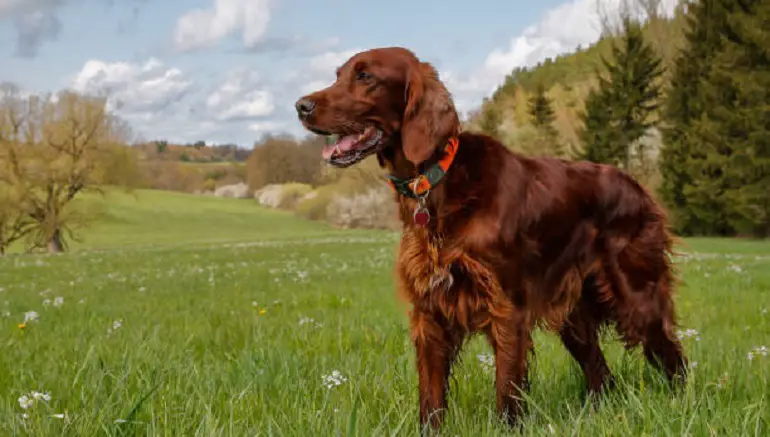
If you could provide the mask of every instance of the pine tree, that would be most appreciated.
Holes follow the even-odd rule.
[[[544,86],[542,84],[537,87],[536,91],[528,101],[529,114],[531,118],[533,125],[537,128],[556,136],[556,131],[553,126],[555,119],[555,113],[552,107],[552,103],[546,94]]]
[[[661,91],[659,79],[663,72],[660,59],[652,47],[645,42],[640,25],[627,18],[623,21],[623,33],[621,43],[613,46],[613,63],[603,58],[603,65],[607,71],[606,78],[599,74],[600,86],[588,96],[583,117],[584,129],[581,133],[581,140],[584,146],[583,158],[595,162],[609,163],[629,169],[633,154],[646,152],[642,150],[632,151],[632,147],[642,148],[638,142],[656,122],[654,116],[659,106]]]
[[[717,176],[706,179],[700,186],[719,188],[728,226],[739,233],[765,237],[770,236],[770,25],[770,3],[765,0],[742,0],[735,3],[726,16],[722,38],[723,47],[713,59],[711,73],[703,84],[704,116],[692,124],[694,136],[701,141],[707,153],[705,169],[708,176]],[[707,195],[707,190],[697,192],[701,197]]]
[[[527,104],[528,114],[535,129],[534,135],[530,142],[529,148],[532,149],[532,154],[552,156],[562,158],[566,157],[566,153],[560,142],[558,132],[553,125],[556,119],[555,112],[552,107],[552,103],[546,93],[545,87],[541,84],[528,100]]]
[[[665,106],[666,126],[662,129],[664,146],[661,151],[659,165],[662,180],[658,190],[661,197],[672,213],[676,231],[685,234],[727,234],[731,232],[727,222],[723,187],[720,181],[719,165],[709,164],[709,155],[693,129],[694,123],[701,119],[708,105],[703,84],[707,82],[712,70],[714,57],[720,51],[730,0],[700,0],[689,5],[687,12],[686,46],[675,61]]]
[[[499,127],[502,121],[502,117],[499,108],[491,102],[485,105],[479,123],[481,132],[492,137],[497,138],[499,135]]]

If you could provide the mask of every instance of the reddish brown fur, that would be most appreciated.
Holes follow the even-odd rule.
[[[684,379],[686,360],[674,332],[673,277],[670,263],[671,241],[664,212],[635,180],[611,166],[546,158],[533,159],[513,153],[492,137],[461,131],[451,98],[431,65],[418,60],[410,51],[396,47],[359,52],[340,68],[336,83],[307,97],[317,104],[312,116],[302,120],[307,127],[341,133],[349,127],[376,124],[390,140],[377,154],[379,162],[400,178],[412,177],[437,160],[448,137],[459,136],[460,147],[445,179],[431,191],[427,201],[433,219],[425,229],[412,225],[415,201],[397,194],[403,231],[395,270],[399,291],[412,305],[410,327],[417,354],[421,423],[438,427],[446,402],[447,381],[452,362],[469,333],[485,333],[496,355],[497,408],[512,423],[521,411],[517,390],[526,388],[528,355],[532,348],[531,332],[538,323],[559,333],[564,345],[583,369],[590,391],[597,392],[611,381],[611,375],[598,344],[598,330],[602,324],[613,323],[629,348],[641,344],[649,361],[662,368],[671,380]],[[374,75],[374,82],[360,83],[355,74],[364,70]]]

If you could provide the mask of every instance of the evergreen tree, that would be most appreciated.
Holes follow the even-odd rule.
[[[641,147],[638,142],[656,122],[653,117],[659,106],[661,91],[659,79],[663,72],[660,59],[652,47],[645,42],[640,25],[626,17],[623,22],[623,34],[620,44],[613,46],[613,63],[603,57],[602,62],[607,71],[606,78],[599,74],[600,86],[588,96],[583,117],[584,129],[581,133],[581,140],[584,146],[583,159],[616,165],[628,170],[633,153],[644,153],[644,150],[631,151],[632,146]]]
[[[722,39],[730,0],[700,0],[690,4],[687,13],[686,46],[675,61],[673,72],[665,106],[666,126],[662,129],[664,146],[661,151],[659,166],[662,181],[658,191],[672,213],[676,230],[685,234],[726,234],[731,232],[727,223],[725,202],[719,174],[719,166],[707,165],[708,155],[693,130],[693,124],[702,117],[708,105],[705,98],[703,85],[711,74],[714,58],[723,44]],[[712,174],[707,174],[710,167]]]
[[[691,124],[694,137],[700,140],[706,153],[705,165],[700,166],[705,177],[690,194],[698,199],[717,193],[728,225],[735,232],[763,237],[770,236],[770,25],[770,2],[763,0],[742,0],[734,2],[725,18],[721,49],[713,59],[711,73],[703,84],[704,115]]]
[[[534,134],[529,143],[530,154],[537,155],[545,155],[563,158],[567,156],[560,142],[559,136],[554,124],[556,118],[551,101],[546,94],[545,88],[542,84],[537,87],[535,92],[528,100],[527,104],[528,114],[535,129]]]
[[[499,135],[499,127],[502,121],[502,117],[499,108],[491,102],[485,106],[479,122],[481,132],[497,139]]]
[[[553,125],[555,118],[555,113],[552,108],[552,104],[545,91],[545,88],[542,84],[537,87],[536,91],[528,101],[529,114],[535,127],[555,136],[556,136],[556,131]]]

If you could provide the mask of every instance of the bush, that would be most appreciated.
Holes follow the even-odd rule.
[[[294,209],[298,202],[313,190],[311,186],[307,184],[295,183],[289,183],[281,186],[281,188],[278,196],[279,198],[277,207],[283,209]]]
[[[295,208],[295,213],[302,218],[313,220],[327,220],[327,209],[335,195],[336,190],[340,188],[335,185],[325,185],[309,193],[301,200],[297,204]]]
[[[397,206],[393,199],[392,193],[389,187],[384,186],[368,190],[362,194],[357,194],[352,196],[334,195],[327,208],[327,220],[334,225],[345,228],[390,229],[397,229],[399,225],[397,214]]]

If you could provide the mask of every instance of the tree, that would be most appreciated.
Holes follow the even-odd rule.
[[[770,236],[770,30],[767,25],[770,19],[769,2],[760,0],[727,1],[727,10],[721,34],[722,46],[711,64],[711,71],[702,84],[703,115],[691,123],[691,131],[701,144],[706,156],[701,162],[699,183],[686,193],[698,199],[717,196],[728,226],[736,232],[761,237]]]
[[[655,115],[660,103],[661,92],[660,77],[663,72],[660,59],[653,50],[645,41],[639,24],[626,17],[623,22],[624,31],[620,43],[613,46],[613,62],[602,57],[602,63],[606,70],[606,75],[599,74],[599,87],[590,93],[586,101],[586,107],[582,117],[584,126],[581,137],[584,148],[583,158],[595,162],[609,163],[630,170],[633,157],[644,156],[647,152],[643,147],[644,142],[639,141],[657,122]]]
[[[63,92],[53,96],[31,96],[26,98],[6,94],[2,106],[5,129],[0,130],[0,137],[5,165],[3,180],[22,201],[27,217],[34,225],[27,235],[30,249],[45,248],[50,252],[60,252],[67,249],[67,240],[76,238],[75,230],[88,223],[88,217],[74,207],[73,201],[85,192],[103,193],[99,185],[115,174],[107,174],[115,170],[115,152],[125,145],[129,134],[127,126],[106,111],[106,101],[101,98],[86,97],[70,92]]]
[[[732,6],[730,0],[700,0],[689,5],[686,14],[687,26],[684,35],[686,44],[675,61],[664,109],[666,122],[662,129],[664,146],[661,151],[659,165],[661,180],[658,192],[672,214],[675,228],[681,234],[706,234],[727,235],[733,232],[727,218],[727,203],[720,154],[707,151],[703,141],[708,139],[708,124],[701,124],[697,130],[696,125],[705,117],[708,106],[716,102],[709,102],[705,85],[711,80],[715,59],[725,45],[723,39],[727,17]]]
[[[485,134],[492,137],[497,138],[499,137],[499,127],[502,121],[502,116],[500,110],[497,105],[495,105],[494,101],[485,101],[483,107],[481,117],[479,123],[480,131]]]
[[[552,107],[552,103],[546,94],[545,88],[541,83],[537,88],[535,93],[530,98],[528,104],[529,112],[532,122],[535,127],[551,134],[555,137],[557,135],[553,125],[555,118],[555,113]]]
[[[544,86],[541,83],[528,101],[528,113],[535,130],[532,136],[528,140],[527,147],[532,155],[542,155],[558,157],[566,157],[566,152],[562,145],[557,131],[554,126],[556,118],[551,101],[548,97]]]

